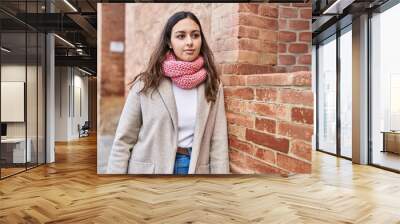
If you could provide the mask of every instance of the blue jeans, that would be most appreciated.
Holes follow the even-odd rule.
[[[189,167],[190,161],[190,155],[186,155],[178,153],[176,155],[174,169],[174,175],[181,175],[188,174]],[[188,150],[190,154],[193,148],[189,148]]]

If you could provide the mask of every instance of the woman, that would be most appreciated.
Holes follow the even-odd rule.
[[[224,102],[223,88],[215,67],[211,50],[207,44],[202,31],[200,23],[196,16],[190,12],[178,12],[169,18],[163,30],[158,44],[150,59],[148,67],[145,71],[137,76],[133,82],[121,115],[108,163],[107,173],[150,174],[229,174],[229,164],[227,130]]]

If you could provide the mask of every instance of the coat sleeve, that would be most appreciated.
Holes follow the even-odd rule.
[[[222,83],[219,88],[218,95],[216,102],[216,116],[214,128],[211,140],[210,157],[210,170],[212,174],[229,174],[229,163],[228,142],[227,123],[224,104],[224,96]]]
[[[122,112],[120,118],[111,150],[108,162],[106,174],[126,174],[131,153],[131,149],[132,149],[137,140],[140,129],[142,125],[142,119],[140,99],[139,93],[139,82],[136,82],[132,87],[129,93]]]

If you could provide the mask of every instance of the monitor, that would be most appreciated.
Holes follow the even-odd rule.
[[[7,136],[7,124],[5,123],[1,123],[1,136]]]

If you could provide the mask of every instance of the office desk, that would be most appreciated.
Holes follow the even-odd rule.
[[[32,142],[30,138],[27,138],[27,142],[26,153],[25,152],[25,138],[7,138],[5,139],[1,139],[1,159],[3,159],[8,163],[20,163],[31,162],[31,148]]]
[[[384,131],[383,134],[383,151],[381,152],[390,152],[398,154],[400,154],[400,132],[398,131]]]

